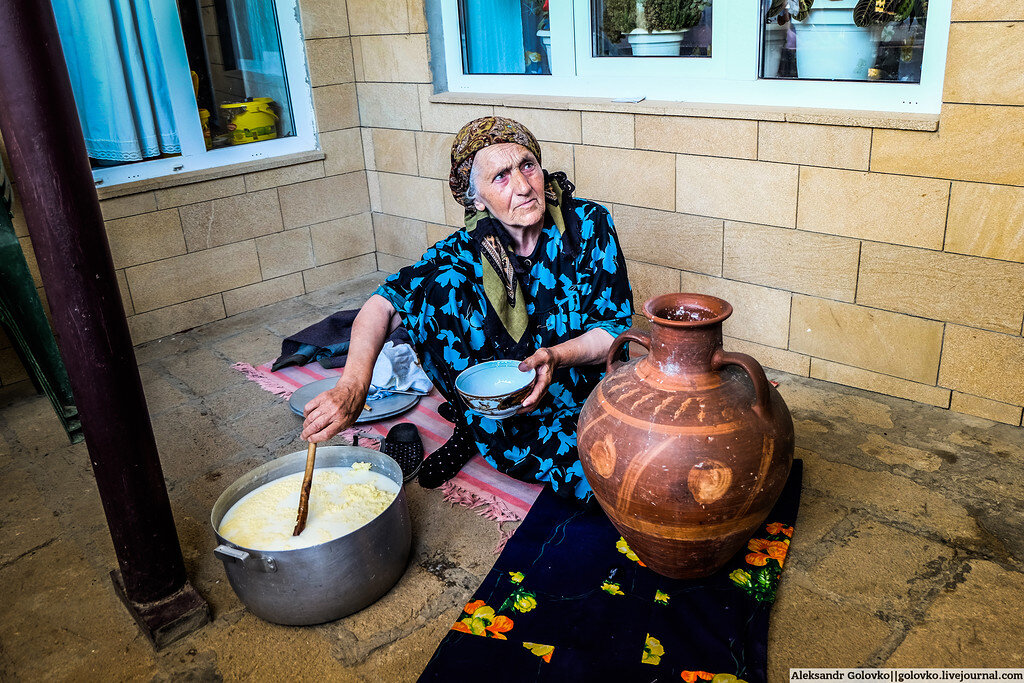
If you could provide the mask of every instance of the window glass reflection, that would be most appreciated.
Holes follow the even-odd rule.
[[[548,0],[460,0],[459,4],[464,74],[550,74],[550,33]]]

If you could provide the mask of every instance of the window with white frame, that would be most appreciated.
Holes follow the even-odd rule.
[[[263,0],[51,0],[96,184],[101,187],[316,149],[311,95],[300,29],[293,3]]]
[[[701,103],[920,113],[939,113],[952,0],[435,0],[440,6],[447,88],[453,92],[599,97],[629,101],[646,99]]]

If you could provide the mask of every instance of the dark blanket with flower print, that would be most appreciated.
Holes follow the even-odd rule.
[[[708,579],[670,580],[645,568],[597,506],[584,508],[545,489],[431,659],[420,681],[461,681],[469,671],[489,682],[592,680],[607,681],[765,682],[769,615],[793,531],[801,491],[802,461],[796,460],[782,496],[759,531],[727,565]]]

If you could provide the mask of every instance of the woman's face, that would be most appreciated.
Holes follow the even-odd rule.
[[[476,186],[477,196],[474,203],[478,210],[486,209],[507,228],[525,228],[542,224],[545,210],[544,175],[540,165],[533,153],[523,146],[513,143],[500,143],[483,148],[474,156],[473,169],[476,176]]]

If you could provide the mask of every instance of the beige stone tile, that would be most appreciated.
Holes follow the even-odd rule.
[[[304,227],[256,238],[256,246],[263,280],[268,280],[311,268],[315,265],[309,228]]]
[[[769,659],[768,681],[788,681],[791,666],[812,667],[858,667],[868,663],[872,654],[881,647],[890,635],[890,628],[880,617],[870,612],[817,594],[803,587],[788,581],[785,574],[772,615],[772,627],[769,631],[768,649],[773,654]]]
[[[360,114],[356,94],[356,85],[352,83],[323,86],[313,88],[314,104],[318,128],[321,133],[341,129],[351,128],[360,125]]]
[[[1024,107],[988,106],[965,104],[944,104],[941,111],[939,130],[935,133],[876,129],[873,134],[871,171],[1015,185],[1024,185],[1024,164],[1020,163],[1024,133]],[[894,193],[890,189],[885,196],[892,197]]]
[[[392,83],[361,83],[357,84],[358,94],[359,119],[362,126],[378,128],[395,128],[411,130],[420,130],[420,120],[418,86],[414,84]]]
[[[634,115],[630,114],[595,112],[586,112],[582,113],[582,142],[589,145],[626,148],[634,148],[635,136]]]
[[[270,169],[244,175],[246,191],[250,193],[322,177],[325,175],[323,161],[316,161],[307,163]]]
[[[311,84],[313,87],[354,82],[352,46],[352,39],[346,37],[309,40],[305,41],[305,47]]]
[[[645,301],[658,295],[680,291],[680,272],[677,270],[651,264],[627,260],[627,270],[632,290],[634,309],[637,313],[641,312]]]
[[[439,179],[447,181],[451,168],[451,148],[454,141],[454,134],[427,132],[416,132],[416,154],[418,162],[419,175],[426,177]]]
[[[363,156],[367,170],[376,170],[374,163],[373,138],[372,133],[374,129],[370,128],[360,128]]]
[[[426,235],[428,247],[440,241],[446,239],[459,229],[446,225],[442,225],[431,223],[426,223]]]
[[[1024,405],[1024,382],[1019,380],[1024,376],[1024,338],[949,324],[946,329],[938,384],[967,394],[1015,405]]]
[[[728,301],[734,309],[731,317],[723,323],[723,334],[775,348],[787,348],[791,293],[721,278],[691,273],[683,271],[680,291],[712,295]]]
[[[270,189],[182,207],[179,210],[186,243],[189,251],[197,251],[280,231],[283,227],[277,189]]]
[[[314,39],[344,36],[349,35],[348,15],[344,3],[337,0],[300,0],[299,5],[304,37],[308,39]]]
[[[516,120],[528,128],[539,141],[545,141],[571,143],[578,143],[582,142],[581,121],[580,111],[550,110],[507,107],[495,107],[494,114]]]
[[[1013,334],[1019,333],[1024,315],[1024,264],[1013,263],[875,243],[865,242],[862,249],[857,300],[859,304]]]
[[[337,175],[361,170],[365,167],[361,135],[362,128],[351,128],[342,130],[332,131],[320,135],[321,146],[326,156],[323,165],[325,175]]]
[[[178,209],[171,209],[107,221],[105,226],[111,253],[116,269],[179,255],[185,253],[186,246]]]
[[[428,245],[426,225],[423,221],[385,214],[373,214],[373,229],[377,252],[399,257],[414,261],[418,260],[426,249]]]
[[[417,175],[417,155],[416,134],[411,131],[380,128],[372,129],[375,169],[381,171],[411,175]]]
[[[245,185],[243,176],[230,177],[156,190],[155,195],[158,210],[225,197],[245,192]]]
[[[860,241],[789,229],[727,221],[725,225],[723,270],[724,277],[827,298],[852,302],[857,288],[857,272]]]
[[[440,180],[377,172],[381,193],[381,209],[384,213],[438,223],[445,221],[444,196],[447,186]]]
[[[575,146],[570,144],[549,142],[541,144],[542,166],[550,172],[564,171],[571,182],[575,182]],[[450,167],[450,155],[449,155],[448,163]]]
[[[427,22],[425,16],[424,0],[408,0],[409,26],[410,33],[425,33],[428,28]]]
[[[868,170],[871,145],[871,129],[851,127],[761,121],[758,130],[758,158],[762,160],[856,170]]]
[[[357,37],[351,40],[353,63],[354,80],[361,82],[365,80],[364,76],[362,56],[362,45],[360,39]]]
[[[591,199],[666,210],[675,210],[675,188],[674,159],[672,155],[664,153],[585,146],[576,146],[575,151],[575,173],[578,195]],[[638,178],[644,178],[644,182],[637,182]]]
[[[144,312],[203,297],[256,282],[262,280],[254,241],[248,240],[128,268],[126,274],[136,312]]]
[[[301,273],[296,272],[285,276],[257,283],[223,293],[224,305],[227,317],[233,315],[298,296],[304,294],[304,285]]]
[[[797,165],[685,155],[677,155],[676,160],[676,210],[687,213],[787,227],[796,226],[798,171]]]
[[[430,131],[456,133],[467,123],[475,119],[493,114],[493,106],[435,103],[430,102],[430,98],[433,94],[433,86],[428,84],[420,84],[418,88],[419,107],[422,118],[422,129]]]
[[[136,345],[226,317],[224,304],[220,293],[134,315],[128,318],[128,323],[132,341]]]
[[[448,187],[443,188],[443,201],[445,217],[445,223],[450,226],[457,228],[463,227],[465,223],[465,208],[455,200]]]
[[[887,375],[891,375],[923,384],[934,384],[939,364],[939,356],[942,345],[942,323],[874,309],[799,295],[794,295],[788,347],[794,351]]]
[[[375,256],[371,253],[313,268],[302,273],[307,294],[349,279],[375,272],[377,268]]]
[[[317,224],[310,227],[314,256],[317,265],[322,265],[374,252],[375,246],[371,216],[368,212]]]
[[[809,167],[800,169],[800,185],[797,227],[803,230],[941,250],[949,197],[949,183],[943,180]]]
[[[1007,570],[994,563],[978,559],[971,559],[962,579],[939,593],[922,618],[914,624],[898,648],[883,664],[889,667],[927,667],[939,662],[948,667],[977,667],[983,663],[987,667],[1019,668],[1024,664],[1024,651],[1019,646],[1021,632],[1024,628],[1024,614],[1018,607],[1019,596],[1024,592],[1024,576],[1020,572]]]
[[[100,204],[103,220],[108,221],[129,216],[152,212],[157,209],[155,193],[150,191],[141,193],[103,200]]]
[[[946,251],[1020,262],[1024,262],[1024,188],[970,183],[954,182],[952,186],[945,246]]]
[[[968,414],[994,421],[1016,426],[1021,423],[1023,407],[1008,404],[954,391],[952,397],[950,409],[956,412]]]
[[[123,308],[126,315],[133,315],[135,312],[130,295],[130,291],[124,269],[118,269],[115,272]]]
[[[753,357],[760,362],[763,367],[777,370],[805,377],[809,376],[811,358],[806,356],[782,349],[732,337],[726,336],[723,345],[726,351],[744,353]]]
[[[431,83],[431,76],[426,34],[366,36],[352,39],[359,42],[359,51],[362,70],[362,80],[376,82]]]
[[[1024,104],[1024,72],[1018,67],[1022,53],[1021,44],[1024,39],[1024,23],[981,22],[977,23],[957,23],[950,26],[943,97],[945,102],[1019,105]]]
[[[949,406],[950,398],[950,391],[943,388],[911,381],[817,358],[812,358],[810,368],[810,377],[883,394],[945,408]]]
[[[377,253],[377,270],[385,273],[392,274],[404,267],[412,264],[415,262],[410,260],[384,253]]]
[[[953,0],[951,20],[955,22],[970,21],[1024,21],[1024,6],[1017,0],[989,0],[985,2],[977,2],[973,0]]]
[[[637,148],[700,155],[749,159],[756,159],[758,139],[757,122],[737,119],[719,119],[713,118],[637,115],[636,119],[635,134]]]
[[[410,28],[407,0],[348,0],[348,7],[351,35],[386,34],[404,34],[409,32]]]
[[[381,198],[379,178],[379,174],[375,171],[371,172],[367,172],[367,179],[370,205],[371,211],[378,212],[382,211],[381,204]]]
[[[626,205],[615,205],[615,228],[623,251],[628,259],[713,275],[721,275],[723,220],[698,216],[639,208]]]
[[[29,376],[16,352],[13,348],[0,350],[0,386],[7,386],[16,382],[27,380]]]
[[[369,200],[367,192],[366,176],[365,172],[354,172],[282,187],[278,190],[285,229],[310,225],[367,211],[369,207]]]

